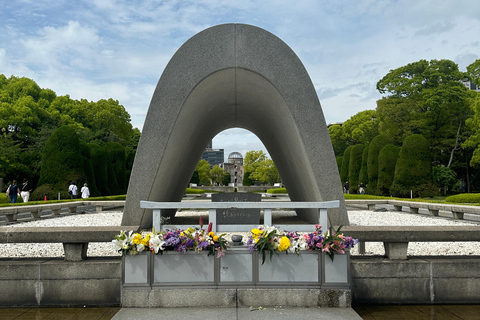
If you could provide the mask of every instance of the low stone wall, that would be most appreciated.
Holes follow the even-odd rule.
[[[79,307],[88,306],[121,306],[121,258],[110,257],[112,258],[92,258],[78,262],[68,262],[61,258],[42,258],[0,259],[0,307],[36,307],[40,306],[51,307],[55,306],[62,307],[75,306]]]
[[[480,299],[480,257],[416,257],[405,260],[393,260],[377,257],[359,257],[353,256],[351,260],[352,290],[352,304],[376,303],[375,304],[458,304],[478,303]],[[92,258],[78,262],[69,262],[62,259],[0,259],[0,307],[71,306],[121,306],[121,258]]]
[[[471,304],[477,304],[480,300],[480,256],[473,257],[417,257],[406,260],[390,260],[382,258],[362,257],[353,257],[351,266],[352,282],[352,304],[359,304]]]

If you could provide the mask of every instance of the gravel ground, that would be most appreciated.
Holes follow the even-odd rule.
[[[435,225],[439,226],[460,225],[475,225],[476,223],[464,221],[443,219],[392,211],[380,212],[357,210],[348,211],[349,218],[352,225],[369,225],[373,226],[392,225],[417,225],[428,226]],[[64,226],[104,226],[121,224],[122,212],[105,212],[101,213],[82,214],[25,222],[7,226],[5,227],[41,227]],[[480,255],[480,243],[476,242],[410,242],[408,251],[408,255]],[[63,257],[63,244],[0,244],[0,257]],[[88,256],[119,256],[111,243],[90,243],[88,249]],[[174,223],[188,225],[197,224],[199,215],[203,215],[206,222],[209,213],[196,211],[183,211],[176,214]],[[300,224],[293,211],[274,211],[272,215],[274,224]],[[366,243],[366,255],[384,255],[383,243]],[[354,255],[358,255],[358,251],[356,247],[350,252]]]

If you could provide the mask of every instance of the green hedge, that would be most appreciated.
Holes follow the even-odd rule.
[[[275,188],[273,189],[269,189],[268,188],[267,193],[274,194],[286,194],[288,193],[286,189],[287,188]]]
[[[393,182],[394,178],[395,168],[399,153],[401,148],[392,144],[386,144],[381,150],[378,156],[378,175],[377,190],[376,194],[381,195],[390,195],[390,188]]]
[[[188,188],[187,188],[185,192],[185,194],[201,194],[205,193],[205,190],[200,189]]]
[[[345,151],[343,155],[341,168],[340,169],[340,175],[342,186],[349,178],[349,173],[350,157],[350,153],[353,147],[354,146],[349,146]]]
[[[409,197],[412,190],[414,197],[431,197],[438,194],[438,188],[433,184],[432,167],[432,161],[429,142],[421,135],[414,134],[407,137],[404,141],[399,154],[395,169],[394,180],[390,189],[391,195],[398,197]]]
[[[345,201],[346,200],[357,200],[380,199],[378,200],[386,199],[391,200],[395,198],[390,197],[378,196],[366,194],[363,195],[359,194],[344,194]]]
[[[360,173],[362,164],[362,160],[364,145],[360,144],[353,146],[350,152],[349,171],[348,177],[349,183],[349,189],[350,193],[356,194],[358,192],[359,178]]]
[[[451,203],[480,203],[480,194],[478,193],[469,193],[467,194],[460,194],[452,196],[447,197],[444,201]]]
[[[71,181],[76,181],[78,186],[82,185],[87,179],[84,169],[84,161],[86,161],[81,153],[80,145],[80,141],[76,133],[74,128],[67,126],[63,126],[58,129],[51,135],[46,144],[42,156],[42,164],[38,186],[46,185],[50,185],[49,189],[55,194],[58,192],[66,192]],[[35,200],[40,201],[44,199],[45,192],[36,188],[31,195],[31,200]]]
[[[368,185],[368,175],[367,168],[368,152],[369,148],[368,145],[364,148],[362,156],[362,161],[361,168],[359,176],[359,182],[363,183],[364,185]]]
[[[368,149],[367,162],[367,167],[368,185],[366,189],[366,193],[375,194],[377,190],[378,174],[378,156],[382,148],[386,145],[390,143],[392,139],[388,136],[384,134],[380,134],[373,138],[369,145]]]

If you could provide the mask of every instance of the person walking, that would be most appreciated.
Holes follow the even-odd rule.
[[[344,188],[344,192],[345,194],[349,194],[349,184],[348,180],[344,183],[343,188]]]
[[[71,183],[68,189],[69,191],[69,193],[71,197],[71,199],[76,199],[77,197],[77,190],[78,190],[76,185],[74,181],[71,181]]]
[[[16,203],[18,195],[19,197],[20,195],[20,189],[17,185],[17,181],[13,179],[12,184],[10,184],[6,192],[7,196],[9,196],[10,200],[10,203]]]
[[[360,182],[359,187],[358,185],[360,194],[363,194],[361,195],[365,194],[365,184],[364,186],[363,182]]]
[[[86,182],[85,184],[84,182],[84,186],[81,189],[81,197],[84,199],[89,198],[90,194],[89,189]]]
[[[31,185],[28,184],[28,179],[24,178],[23,180],[23,184],[21,188],[21,196],[23,200],[24,203],[28,202],[29,200],[30,193],[32,192],[32,188]]]

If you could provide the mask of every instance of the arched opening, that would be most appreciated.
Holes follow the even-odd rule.
[[[140,224],[144,228],[151,227],[151,215],[138,207],[140,200],[161,201],[180,201],[197,163],[205,147],[218,133],[230,128],[242,128],[250,131],[262,141],[275,164],[293,201],[310,201],[341,200],[341,209],[330,211],[333,224],[348,224],[338,172],[330,140],[319,102],[310,79],[303,66],[294,53],[279,39],[262,29],[245,25],[229,24],[210,28],[198,34],[185,43],[174,56],[160,78],[148,112],[131,176],[122,225]],[[301,219],[313,223],[318,222],[318,212],[310,210],[296,211]]]

